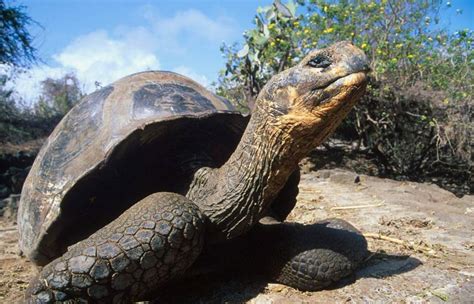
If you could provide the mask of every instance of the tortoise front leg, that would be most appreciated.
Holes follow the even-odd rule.
[[[26,294],[26,302],[31,303],[48,303],[69,300],[83,301],[125,303],[147,299],[159,285],[182,273],[195,261],[203,248],[204,218],[197,206],[183,196],[177,194],[164,192],[150,195],[134,205],[115,220],[86,239],[69,248],[65,254],[44,267],[39,276],[31,282]]]

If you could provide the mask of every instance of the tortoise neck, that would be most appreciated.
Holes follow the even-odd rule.
[[[210,238],[215,240],[228,239],[238,236],[250,229],[263,215],[268,206],[274,199],[298,164],[299,160],[308,153],[312,145],[308,143],[301,143],[301,138],[292,136],[289,132],[278,127],[273,117],[258,110],[252,117],[236,149],[227,162],[221,167],[217,169],[203,168],[197,171],[187,196],[197,204],[210,220]]]

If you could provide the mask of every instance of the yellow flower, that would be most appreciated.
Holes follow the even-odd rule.
[[[293,24],[295,25],[293,26],[298,26],[299,24],[298,20],[297,22],[296,20]]]
[[[326,33],[330,33],[334,31],[334,28],[331,27],[326,29],[322,32]]]
[[[402,45],[404,44],[400,43],[396,45],[396,48],[401,48],[404,46]]]
[[[272,23],[268,25],[268,27],[270,30],[274,28],[276,26],[274,25],[276,24]]]
[[[309,29],[305,29],[304,32],[304,34],[308,34],[310,32]]]
[[[270,44],[272,47],[275,46],[275,42],[273,40]]]
[[[367,48],[368,45],[365,43],[364,42],[361,46],[362,50],[363,49]]]
[[[324,12],[327,12],[328,10],[328,6],[324,6],[323,9]]]
[[[413,54],[410,54],[406,57],[410,59],[411,59],[415,57]]]

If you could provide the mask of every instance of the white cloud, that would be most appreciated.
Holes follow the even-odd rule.
[[[103,86],[129,74],[141,71],[160,68],[159,60],[154,53],[154,50],[143,44],[140,36],[126,36],[113,39],[106,31],[97,31],[77,38],[70,44],[59,54],[54,56],[54,59],[63,67],[71,70],[75,72],[80,82],[84,84],[87,93],[94,89],[94,83],[98,80]]]
[[[20,74],[16,76],[13,83],[9,84],[10,86],[14,87],[17,96],[21,98],[29,104],[32,104],[38,96],[41,91],[40,82],[45,79],[49,77],[54,79],[59,78],[68,73],[69,71],[61,67],[55,68],[44,65],[42,65]]]
[[[217,47],[223,39],[233,36],[233,25],[231,20],[224,18],[210,18],[199,11],[192,9],[177,12],[173,17],[163,18],[155,14],[153,10],[145,7],[143,16],[149,23],[147,27],[141,26],[132,27],[124,26],[119,26],[112,32],[99,30],[77,37],[68,45],[58,53],[52,56],[54,67],[43,65],[33,68],[27,73],[19,75],[15,81],[15,90],[27,101],[31,102],[40,94],[40,87],[39,82],[47,77],[58,78],[67,73],[74,72],[83,86],[84,91],[88,93],[94,90],[96,81],[106,85],[126,75],[141,71],[152,69],[160,69],[160,61],[157,54],[163,51],[169,51],[179,53],[191,52],[196,43],[215,43]],[[193,71],[191,67],[180,66],[171,69],[192,78],[205,86],[209,86],[210,82],[206,77]]]
[[[234,25],[232,20],[227,18],[221,17],[215,20],[208,17],[198,10],[190,9],[189,10],[177,12],[172,18],[160,18],[152,15],[147,18],[153,26],[153,30],[164,44],[167,49],[176,50],[180,50],[183,43],[182,37],[190,37],[193,43],[220,43],[234,34]]]
[[[123,35],[116,37],[112,37],[106,31],[100,30],[76,38],[58,54],[54,55],[53,58],[58,67],[51,67],[47,65],[41,65],[33,68],[26,72],[19,75],[14,81],[15,89],[22,98],[28,103],[32,103],[40,93],[40,81],[48,77],[53,78],[60,78],[65,74],[71,72],[75,73],[81,84],[84,92],[89,93],[96,88],[95,83],[97,82],[106,85],[120,78],[133,73],[141,71],[160,68],[160,64],[158,59],[154,53],[154,49],[149,47],[143,43],[142,36],[127,35]]]

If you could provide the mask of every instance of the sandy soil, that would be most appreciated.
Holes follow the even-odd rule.
[[[280,303],[474,303],[474,196],[465,196],[461,199],[434,185],[402,182],[361,175],[358,179],[355,173],[339,170],[324,170],[302,175],[297,206],[290,215],[289,220],[308,224],[329,217],[340,217],[352,223],[368,236],[369,246],[373,254],[356,274],[328,290],[317,292],[301,292],[292,288],[267,282],[260,278],[223,276],[210,278],[200,282],[187,282],[178,288],[180,292],[161,299],[164,303],[253,303],[257,304]],[[14,222],[0,218],[0,303],[19,302],[30,278],[35,272],[34,266],[25,259],[18,256],[16,227]]]

